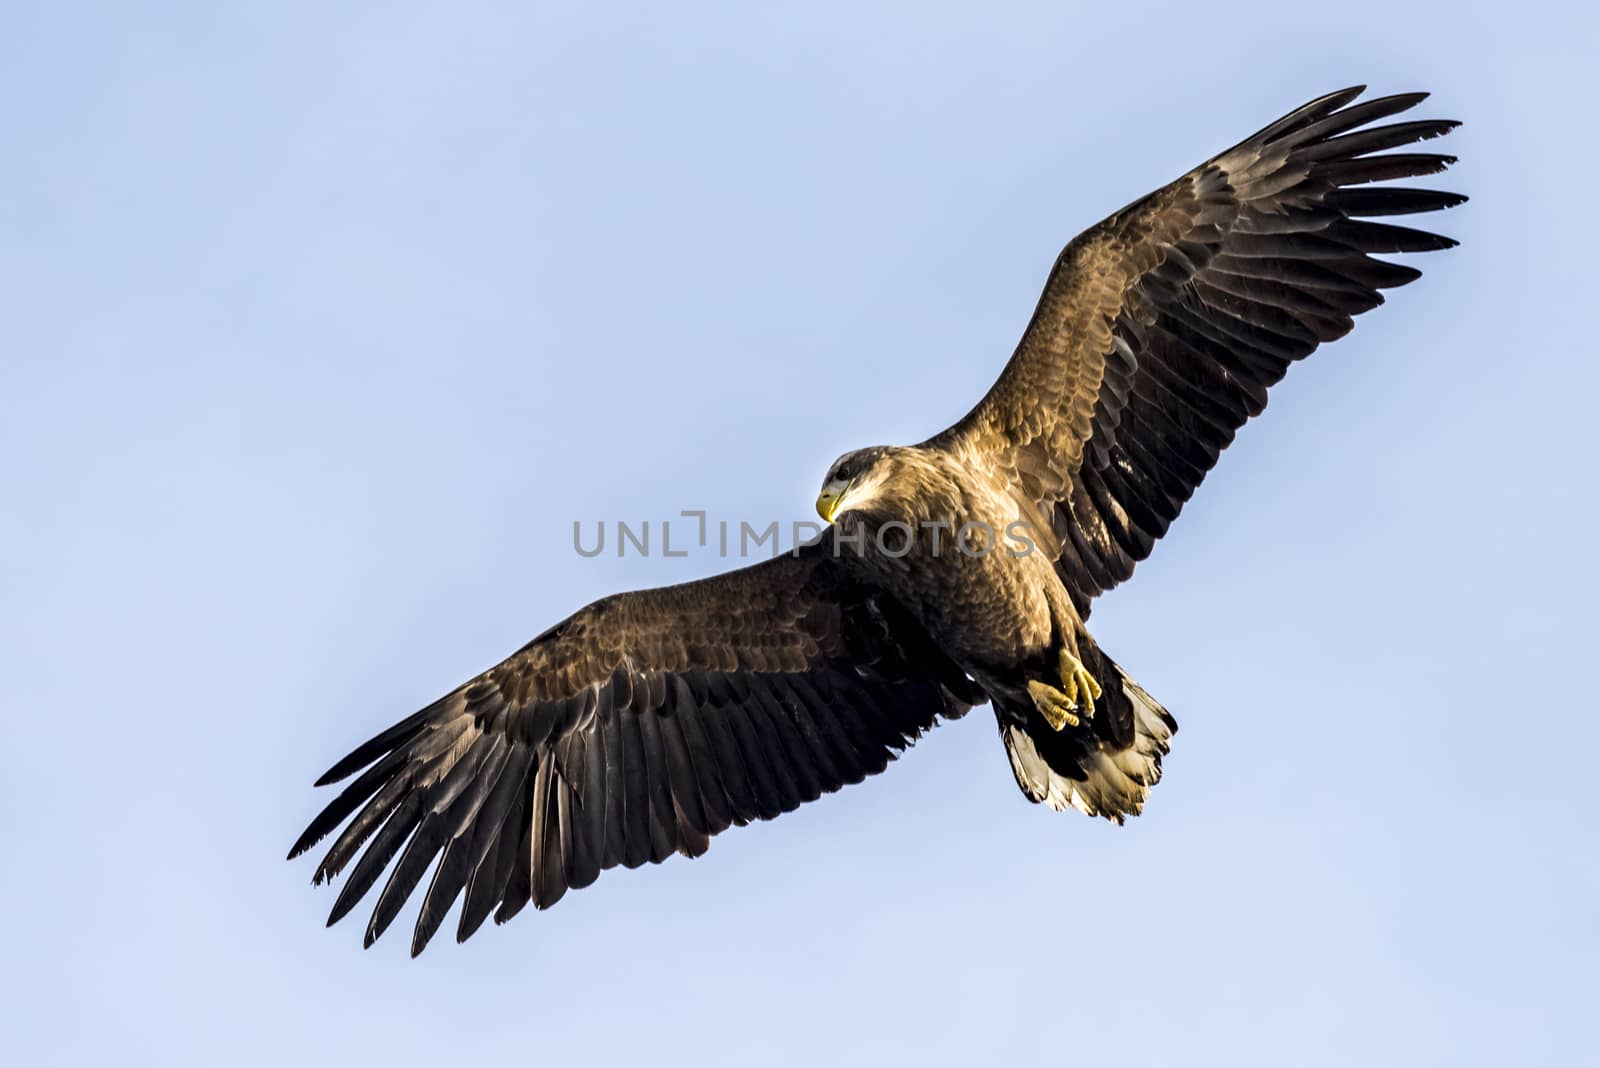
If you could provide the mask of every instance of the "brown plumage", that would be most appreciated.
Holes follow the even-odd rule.
[[[818,505],[834,523],[820,539],[787,555],[698,583],[613,595],[582,609],[479,677],[361,746],[319,779],[320,786],[361,772],[311,823],[289,853],[293,858],[344,825],[316,871],[316,882],[350,869],[328,922],[346,915],[388,870],[366,933],[370,945],[432,869],[412,938],[419,953],[459,898],[458,939],[531,903],[545,908],[607,869],[700,854],[729,825],[770,818],[876,772],[932,724],[991,700],[1017,781],[1029,798],[1118,820],[1140,811],[1177,724],[1096,645],[1083,625],[1093,597],[1128,578],[1289,364],[1352,329],[1352,317],[1381,303],[1380,290],[1413,281],[1419,272],[1374,257],[1451,247],[1449,238],[1368,219],[1447,208],[1466,199],[1456,194],[1367,184],[1436,173],[1454,161],[1446,155],[1386,151],[1447,133],[1453,121],[1375,123],[1416,105],[1423,93],[1356,102],[1359,87],[1317,99],[1082,234],[1062,251],[1017,351],[990,392],[956,425],[917,446],[862,449],[835,462]]]

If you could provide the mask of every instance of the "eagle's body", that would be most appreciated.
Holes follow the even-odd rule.
[[[1145,791],[1160,777],[1160,761],[1177,726],[1168,714],[1126,678],[1091,640],[1059,569],[1061,546],[1040,513],[989,465],[963,448],[959,436],[946,435],[912,447],[879,447],[845,455],[834,466],[862,469],[831,515],[833,536],[824,543],[864,583],[889,592],[916,617],[931,640],[994,706],[1019,784],[1032,799],[1117,819],[1138,811]],[[1060,686],[1064,654],[1110,688],[1085,702],[1093,711],[1063,730],[1035,700],[1031,688]],[[1100,760],[1101,748],[1124,753],[1119,762]]]
[[[603,869],[700,854],[728,825],[773,817],[877,771],[933,723],[991,701],[1016,780],[1030,799],[1119,821],[1140,811],[1176,729],[1174,719],[1098,647],[1084,626],[1094,597],[1128,578],[1287,368],[1419,273],[1374,255],[1449,248],[1450,239],[1369,219],[1448,208],[1466,198],[1432,190],[1367,185],[1443,171],[1451,156],[1389,150],[1447,133],[1453,121],[1370,124],[1415,106],[1423,93],[1357,102],[1359,87],[1315,100],[1076,237],[1058,257],[1032,320],[997,383],[961,421],[917,446],[860,449],[835,461],[817,503],[829,530],[795,552],[700,582],[610,596],[582,609],[488,671],[361,746],[324,775],[322,784],[361,772],[306,828],[291,857],[346,823],[316,872],[318,882],[354,863],[329,920],[344,916],[394,863],[368,925],[367,942],[381,934],[431,867],[412,945],[419,952],[460,897],[458,937],[592,882]]]
[[[994,474],[937,446],[889,448],[873,463],[871,480],[850,493],[850,507],[833,518],[836,527],[851,538],[840,548],[870,579],[890,590],[916,614],[930,634],[967,672],[992,672],[1045,653],[1058,633],[1069,632],[1078,619],[1048,550],[1032,540],[1048,534]],[[864,552],[848,552],[857,543]]]

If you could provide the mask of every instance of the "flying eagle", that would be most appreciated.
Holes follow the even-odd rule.
[[[848,452],[829,468],[817,504],[828,530],[796,551],[700,582],[615,594],[583,608],[476,678],[356,748],[318,780],[319,787],[361,773],[315,817],[289,852],[293,859],[345,823],[314,874],[318,884],[352,867],[328,918],[337,922],[389,871],[365,933],[366,945],[382,934],[432,867],[411,944],[420,953],[459,897],[458,940],[533,903],[543,909],[610,868],[702,854],[724,828],[778,815],[877,772],[932,725],[990,701],[1017,782],[1029,800],[1119,821],[1142,810],[1177,723],[1097,645],[1084,626],[1094,597],[1128,579],[1289,364],[1343,334],[1390,289],[1418,278],[1419,271],[1375,256],[1451,248],[1451,238],[1369,219],[1431,211],[1462,203],[1457,193],[1369,184],[1441,173],[1453,156],[1396,149],[1445,134],[1459,124],[1444,119],[1371,125],[1414,107],[1423,92],[1359,101],[1361,86],[1318,98],[1076,237],[1056,259],[1033,317],[997,382],[961,421],[920,444]]]

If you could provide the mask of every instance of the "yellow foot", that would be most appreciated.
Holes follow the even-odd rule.
[[[1076,703],[1067,697],[1065,693],[1038,680],[1029,680],[1027,688],[1036,708],[1054,731],[1060,731],[1068,726],[1077,726],[1081,723]]]
[[[1037,709],[1055,732],[1069,726],[1075,727],[1095,715],[1095,699],[1102,695],[1102,688],[1078,658],[1068,651],[1061,650],[1059,667],[1062,689],[1057,689],[1041,681],[1029,680],[1027,689]]]
[[[1095,699],[1102,697],[1102,688],[1077,657],[1064,648],[1060,655],[1060,674],[1063,685],[1062,691],[1070,702],[1078,706],[1082,718],[1092,718],[1095,711]]]

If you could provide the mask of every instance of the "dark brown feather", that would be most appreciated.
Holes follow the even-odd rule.
[[[315,818],[293,847],[297,855],[350,819],[317,873],[328,878],[356,859],[329,922],[348,913],[396,858],[366,930],[367,944],[383,934],[433,864],[433,873],[413,933],[412,952],[423,949],[458,896],[463,898],[457,939],[469,937],[491,913],[503,923],[530,902],[546,908],[608,867],[660,862],[675,852],[698,856],[730,824],[771,818],[877,770],[941,716],[961,716],[976,696],[908,614],[873,607],[885,594],[854,579],[830,546],[816,543],[802,551],[706,581],[606,598],[576,613],[497,666],[362,747],[334,767],[346,776],[372,764]]]
[[[1314,100],[1075,238],[1059,256],[1029,326],[998,381],[967,417],[926,444],[983,460],[1043,509],[1063,547],[1057,567],[1082,615],[1096,595],[1127,579],[1173,520],[1240,426],[1265,408],[1268,391],[1295,361],[1352,329],[1352,317],[1383,303],[1380,291],[1417,278],[1416,269],[1374,258],[1375,253],[1432,251],[1453,246],[1451,238],[1362,218],[1436,211],[1465,201],[1459,194],[1419,189],[1345,188],[1357,184],[1438,173],[1455,160],[1450,155],[1382,152],[1446,134],[1458,124],[1447,119],[1367,125],[1415,107],[1427,94],[1409,93],[1358,102],[1361,86]]]

